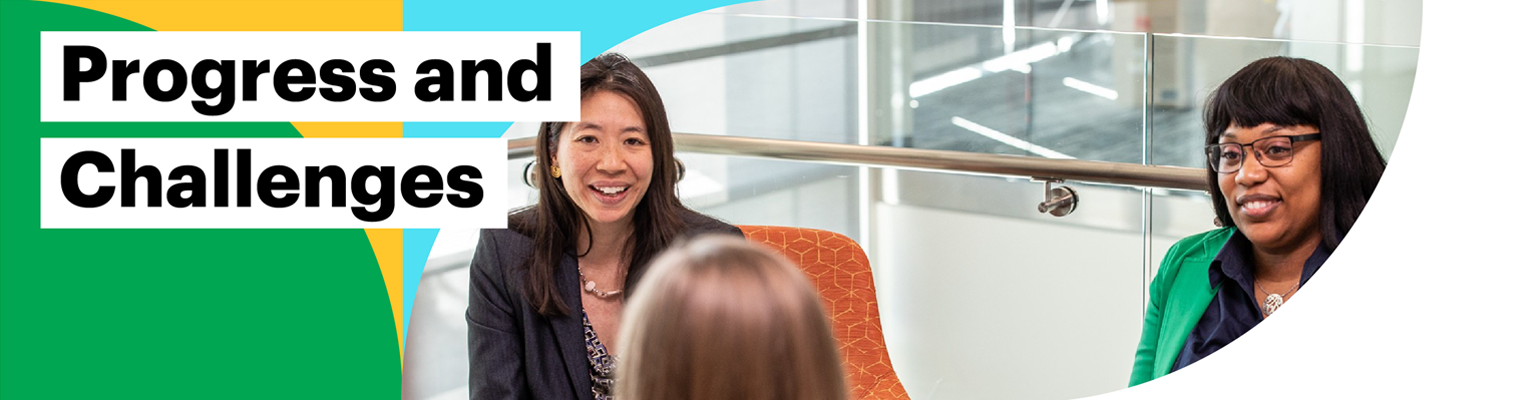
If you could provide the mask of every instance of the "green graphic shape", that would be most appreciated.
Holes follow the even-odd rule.
[[[371,248],[363,230],[40,230],[38,190],[61,190],[40,185],[40,168],[60,168],[40,165],[40,137],[301,137],[289,123],[39,123],[39,31],[148,31],[144,26],[103,13],[61,4],[0,1],[0,159],[0,399],[66,398],[394,398],[399,395],[401,374],[391,307]]]

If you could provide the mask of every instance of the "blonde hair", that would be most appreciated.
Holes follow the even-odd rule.
[[[693,240],[659,255],[628,303],[620,336],[625,351],[617,368],[616,399],[629,400],[743,399],[748,400],[803,399],[845,400],[848,396],[842,365],[819,295],[796,266],[767,247],[734,237],[716,236]]]

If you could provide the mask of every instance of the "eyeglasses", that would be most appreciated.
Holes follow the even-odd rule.
[[[1205,147],[1211,169],[1219,173],[1230,173],[1238,171],[1247,157],[1245,147],[1250,147],[1254,149],[1256,158],[1260,165],[1268,167],[1280,167],[1288,165],[1292,161],[1294,142],[1318,140],[1322,137],[1320,133],[1298,135],[1266,137],[1246,144],[1232,143],[1222,143],[1212,144]]]

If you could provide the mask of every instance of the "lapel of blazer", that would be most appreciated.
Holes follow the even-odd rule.
[[[576,396],[580,399],[592,399],[592,393],[584,333],[581,321],[582,309],[575,258],[568,256],[562,259],[561,265],[554,275],[559,295],[571,312],[568,315],[551,319],[550,323],[561,358],[564,362],[569,380]]]
[[[1214,258],[1225,245],[1235,229],[1229,227],[1212,236],[1201,243],[1201,248],[1181,265],[1170,291],[1169,299],[1164,309],[1165,317],[1164,326],[1169,328],[1164,331],[1156,360],[1156,371],[1160,371],[1159,376],[1169,373],[1191,332],[1205,312],[1218,289],[1210,285],[1210,271]]]

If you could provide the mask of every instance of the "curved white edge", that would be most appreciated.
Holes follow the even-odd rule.
[[[1181,371],[1137,387],[1092,397],[1096,399],[1368,398],[1531,398],[1536,391],[1536,316],[1530,312],[1536,291],[1536,217],[1522,205],[1535,190],[1536,131],[1528,121],[1536,112],[1536,4],[1520,1],[1474,2],[1425,1],[1418,72],[1405,122],[1391,162],[1368,208],[1324,269],[1279,313],[1221,351]]]

